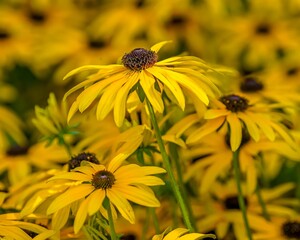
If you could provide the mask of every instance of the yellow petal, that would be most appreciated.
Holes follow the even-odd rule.
[[[115,187],[115,191],[116,191],[120,194],[125,198],[131,201],[144,206],[153,207],[159,207],[160,205],[159,201],[156,198],[152,190],[149,188],[148,187],[146,191],[146,186],[144,186],[144,189],[141,189],[141,187],[127,186],[126,187],[122,187],[118,188]]]
[[[156,52],[157,53],[161,48],[162,47],[166,44],[169,43],[173,42],[171,41],[163,41],[154,45],[150,48],[151,50]]]
[[[97,212],[100,208],[105,197],[105,191],[101,190],[95,190],[90,196],[90,200],[88,204],[88,212],[90,216]]]
[[[85,184],[81,185],[69,188],[68,190],[57,197],[54,200],[50,205],[47,210],[47,213],[48,215],[53,213],[66,206],[71,203],[83,198],[89,194],[95,189],[92,185],[88,184]]]
[[[97,107],[96,114],[98,120],[103,120],[107,115],[113,108],[115,104],[115,100],[117,95],[117,93],[125,82],[126,82],[126,79],[121,79],[117,81],[110,84],[105,90],[102,96],[101,97]]]
[[[154,84],[155,86],[155,80],[153,76],[145,71],[141,71],[140,78],[140,83],[142,87],[147,98],[155,110],[159,112],[160,113],[162,113],[164,109],[164,105],[162,99],[161,93],[156,90]]]
[[[260,139],[260,135],[259,130],[257,126],[245,113],[241,112],[240,113],[239,111],[238,116],[245,124],[248,131],[250,135],[256,142]]]
[[[178,238],[186,233],[190,232],[189,231],[188,229],[182,228],[178,228],[174,230],[167,234],[165,238],[164,236],[164,240],[173,240]]]
[[[127,200],[123,197],[120,195],[118,189],[116,192],[113,187],[112,189],[107,189],[107,196],[112,204],[116,207],[123,217],[127,220],[132,224],[136,223],[135,222],[135,219],[134,212],[131,206]]]
[[[184,110],[185,106],[185,98],[182,91],[180,87],[176,81],[172,81],[172,82],[164,76],[163,71],[158,67],[153,67],[146,70],[149,72],[166,85],[167,87],[172,93],[176,99],[181,109]]]
[[[75,69],[71,71],[66,75],[64,75],[66,76],[62,79],[65,80],[68,78],[72,77],[74,75],[83,71],[92,70],[98,70],[102,68],[102,66],[100,65],[85,65],[87,66],[83,66]]]
[[[70,208],[71,207],[66,207],[64,208],[63,208],[54,213],[52,219],[52,228],[56,230],[59,230],[63,228],[69,218]]]
[[[89,200],[89,198],[86,198],[80,205],[78,210],[76,214],[76,216],[74,222],[74,233],[77,234],[82,227],[86,219],[87,215],[87,208]]]
[[[186,141],[187,144],[195,143],[196,142],[203,138],[205,136],[215,131],[222,125],[225,120],[225,118],[219,117],[221,118],[217,118],[210,120],[209,119],[206,123],[189,135]]]
[[[114,117],[116,125],[119,127],[121,127],[123,123],[125,117],[126,107],[126,101],[128,97],[129,92],[132,88],[137,82],[139,78],[139,74],[135,73],[127,80],[127,81],[118,92],[115,99],[114,113]]]
[[[228,115],[229,111],[226,109],[209,109],[205,112],[204,117],[206,119],[213,119],[224,116]]]
[[[226,118],[230,128],[230,142],[231,148],[233,152],[237,150],[239,147],[241,143],[242,139],[242,127],[240,122],[236,114],[232,113],[227,116],[227,118]]]

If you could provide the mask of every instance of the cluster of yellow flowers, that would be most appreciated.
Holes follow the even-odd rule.
[[[117,0],[113,1],[81,0],[4,0],[0,4],[0,175],[0,239],[15,240],[85,240],[195,240],[199,239],[278,240],[300,239],[300,128],[299,124],[300,82],[299,49],[300,30],[297,24],[300,19],[300,0],[268,0],[264,1],[232,0]]]

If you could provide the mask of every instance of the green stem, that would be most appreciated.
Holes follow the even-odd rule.
[[[256,193],[260,206],[261,205],[263,217],[268,221],[270,221],[270,217],[267,210],[266,205],[262,197],[261,192],[260,186],[258,182],[257,184]]]
[[[156,234],[160,234],[160,231],[158,219],[154,208],[149,208],[150,213],[152,217],[155,230]]]
[[[157,143],[158,143],[162,158],[164,166],[169,176],[172,188],[172,189],[180,207],[184,221],[186,225],[186,226],[190,231],[191,232],[195,232],[190,219],[191,219],[190,215],[181,192],[179,187],[175,179],[170,162],[168,154],[167,154],[160,130],[158,125],[154,111],[151,104],[150,103],[146,97],[146,99],[147,105],[149,110],[151,121],[155,131]]]
[[[113,218],[112,213],[110,202],[109,200],[107,206],[108,217],[110,229],[110,235],[112,240],[118,240],[118,238],[115,231],[114,222]]]
[[[234,152],[233,153],[233,164],[234,170],[238,193],[238,200],[240,209],[241,209],[244,222],[247,234],[249,240],[252,240],[252,235],[250,227],[247,216],[246,207],[242,191],[241,180],[240,172],[239,159],[239,150],[238,150]]]
[[[63,145],[67,152],[70,158],[73,156],[72,153],[70,145],[66,142],[62,134],[61,136],[60,134],[59,138],[59,142]]]
[[[191,222],[193,227],[197,232],[195,221],[190,204],[188,204],[188,200],[187,193],[184,183],[182,173],[183,172],[179,158],[177,147],[174,143],[169,143],[170,155],[172,159],[175,164],[176,171],[178,178],[178,183],[181,190],[184,201],[189,213]]]

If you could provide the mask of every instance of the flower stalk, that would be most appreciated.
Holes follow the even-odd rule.
[[[153,108],[148,99],[146,98],[147,107],[148,107],[152,124],[154,128],[156,136],[157,143],[158,143],[162,158],[164,166],[166,169],[167,173],[169,176],[172,188],[173,191],[176,199],[177,200],[181,210],[184,222],[185,222],[186,226],[190,231],[191,232],[195,232],[195,229],[192,224],[190,215],[188,209],[186,205],[181,191],[180,190],[179,186],[176,181],[175,177],[173,173],[169,157],[166,151],[164,143],[162,139],[162,137],[156,118]]]
[[[244,201],[241,183],[240,169],[239,162],[239,150],[237,150],[233,152],[233,165],[235,178],[237,186],[238,194],[238,200],[239,206],[242,212],[242,215],[246,230],[247,235],[249,240],[252,240],[252,235],[249,223],[247,216],[245,201]]]

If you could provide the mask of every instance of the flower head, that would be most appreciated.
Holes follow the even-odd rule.
[[[65,98],[79,89],[84,88],[73,103],[68,115],[68,121],[77,111],[84,112],[98,99],[96,114],[98,119],[104,119],[113,108],[114,110],[114,118],[117,126],[122,126],[125,115],[127,100],[133,91],[137,91],[142,102],[147,98],[155,110],[162,113],[164,109],[163,94],[165,90],[182,110],[185,108],[185,101],[186,96],[190,96],[197,101],[207,105],[209,101],[208,95],[212,97],[218,94],[218,90],[210,78],[205,75],[205,71],[213,69],[205,63],[200,58],[189,56],[182,56],[172,57],[158,62],[157,54],[161,47],[168,42],[162,42],[152,46],[150,50],[142,48],[137,48],[124,55],[122,59],[122,64],[108,65],[90,65],[81,67],[74,70],[67,74],[65,78],[68,78],[80,72],[88,70],[98,70],[95,74],[89,76],[88,79],[74,87],[65,94]]]
[[[80,205],[75,218],[74,229],[75,233],[79,231],[88,215],[92,215],[100,210],[104,216],[103,208],[102,204],[105,198],[109,198],[111,206],[115,213],[115,208],[120,212],[122,216],[133,224],[135,220],[134,212],[128,200],[140,205],[151,207],[158,207],[160,204],[153,192],[148,186],[162,185],[165,183],[159,178],[151,175],[165,172],[163,168],[147,166],[142,167],[135,164],[131,164],[122,166],[121,165],[125,158],[120,154],[111,160],[108,166],[101,165],[88,162],[87,165],[76,168],[75,171],[59,174],[51,178],[50,181],[63,181],[77,183],[58,196],[50,205],[47,211],[48,215],[54,213],[68,206],[72,203],[79,201]]]
[[[212,100],[212,108],[206,111],[204,117],[208,121],[189,135],[187,142],[189,144],[197,142],[204,136],[212,132],[220,130],[220,128],[225,127],[230,137],[230,144],[232,151],[236,151],[241,146],[243,135],[243,131],[247,131],[252,139],[257,142],[261,137],[262,132],[270,141],[274,141],[277,135],[278,135],[293,147],[298,149],[292,137],[288,133],[284,125],[279,122],[283,119],[282,118],[279,113],[274,110],[278,105],[259,103],[252,103],[246,98],[242,96],[233,94],[223,96],[218,100]]]

